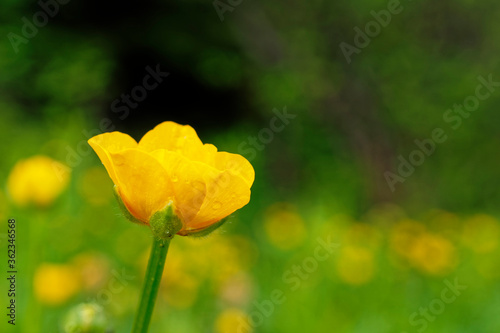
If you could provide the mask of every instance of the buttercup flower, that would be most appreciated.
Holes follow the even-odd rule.
[[[192,127],[171,122],[163,122],[147,133],[138,143],[128,135],[120,132],[114,132],[97,135],[88,141],[101,160],[114,183],[116,192],[133,219],[144,224],[151,225],[157,213],[172,210],[183,225],[175,226],[174,231],[181,235],[190,235],[210,228],[229,215],[249,202],[250,190],[255,177],[254,170],[250,163],[242,156],[225,152],[218,152],[216,147],[210,144],[203,144]]]
[[[43,155],[37,155],[17,162],[9,175],[7,182],[8,191],[13,202],[19,206],[25,206],[33,204],[39,207],[45,207],[50,205],[67,187],[70,179],[70,169],[61,163]]]
[[[78,273],[72,266],[60,264],[44,263],[37,268],[33,281],[34,287],[34,293],[37,299],[42,303],[52,305],[59,305],[64,303],[78,292],[81,288],[81,284]]]

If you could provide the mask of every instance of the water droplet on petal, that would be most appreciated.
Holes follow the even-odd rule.
[[[217,201],[213,203],[212,208],[212,209],[217,210],[221,208],[222,207],[222,203],[218,201]]]
[[[177,175],[172,175],[171,180],[173,182],[177,182],[178,180],[178,179]]]
[[[197,190],[201,192],[205,192],[205,184],[202,182],[197,180],[193,182],[192,181],[192,186]]]
[[[115,157],[113,163],[117,166],[121,166],[125,164],[125,160],[123,156],[118,155],[118,156]]]

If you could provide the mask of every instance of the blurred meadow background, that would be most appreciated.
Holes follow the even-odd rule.
[[[0,22],[0,179],[0,227],[2,332],[130,332],[152,239],[149,229],[130,223],[121,215],[112,193],[112,182],[86,140],[103,131],[120,130],[138,139],[160,122],[170,120],[194,126],[203,142],[214,143],[220,150],[243,154],[257,170],[251,201],[214,234],[203,239],[173,238],[150,331],[183,333],[316,332],[498,332],[500,328],[499,168],[500,72],[499,60],[500,4],[496,1],[354,1],[266,2],[252,0],[108,2],[88,1],[1,1]],[[7,234],[7,219],[16,218],[16,326],[8,325]],[[79,327],[92,320],[91,330],[79,331]]]

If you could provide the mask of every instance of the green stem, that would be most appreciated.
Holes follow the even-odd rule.
[[[170,242],[170,239],[160,239],[155,237],[153,243],[148,264],[140,302],[133,326],[132,333],[147,333],[154,307],[164,268],[166,258]]]

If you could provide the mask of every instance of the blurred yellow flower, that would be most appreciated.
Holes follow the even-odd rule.
[[[394,225],[390,235],[390,246],[405,262],[420,271],[430,275],[445,275],[452,271],[457,265],[457,252],[455,247],[451,241],[442,235],[431,233],[426,226],[418,222],[410,220],[405,220]]]
[[[70,169],[62,164],[46,156],[38,155],[30,158],[18,161],[12,170],[8,178],[7,183],[8,191],[14,203],[20,206],[25,206],[32,204],[42,207],[48,206],[61,194],[68,184],[70,176]]]
[[[276,203],[268,208],[264,217],[264,227],[267,237],[274,246],[284,250],[288,250],[296,247],[303,243],[306,236],[306,230],[304,222],[301,216],[297,213],[292,205],[287,203]]]
[[[173,122],[163,122],[144,135],[139,143],[126,134],[114,132],[97,135],[88,141],[101,160],[117,188],[117,192],[131,215],[143,223],[148,224],[153,214],[162,210],[172,203],[176,213],[182,222],[182,230],[177,233],[183,235],[202,230],[214,224],[248,203],[250,198],[250,189],[255,178],[254,170],[250,163],[242,156],[225,152],[218,152],[216,147],[210,144],[203,144],[192,127],[179,125]]]
[[[477,253],[488,253],[493,251],[498,247],[498,243],[500,236],[500,227],[498,221],[493,217],[483,214],[480,214],[473,216],[465,221],[463,227],[462,239],[465,245]]]
[[[248,323],[249,319],[248,315],[244,312],[236,308],[229,308],[220,313],[216,320],[215,325],[215,333],[230,333],[241,332],[250,333],[253,331],[247,323]]]
[[[81,287],[80,277],[78,271],[71,266],[59,264],[44,263],[37,268],[34,278],[34,292],[37,299],[42,303],[50,305],[59,305],[65,302],[79,291]]]
[[[422,224],[415,221],[409,220],[404,220],[400,222],[395,224],[392,229],[390,233],[390,245],[393,250],[399,255],[404,257],[408,257],[411,253],[413,249],[415,243],[420,235],[426,232],[426,227]]]
[[[336,265],[338,276],[345,283],[353,285],[360,285],[365,284],[373,278],[375,270],[374,254],[369,250],[365,248],[353,246],[344,246],[341,250]]]
[[[457,263],[457,259],[456,250],[453,244],[447,239],[441,236],[428,233],[422,233],[412,245],[412,249],[408,257],[412,265],[423,272],[432,275],[444,275],[450,273],[455,267]]]

